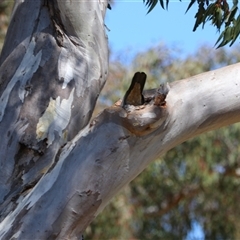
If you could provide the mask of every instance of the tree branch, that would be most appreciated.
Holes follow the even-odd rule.
[[[63,148],[56,160],[56,165],[45,174],[34,188],[27,195],[22,198],[17,207],[1,224],[1,239],[11,238],[15,234],[20,238],[30,238],[37,233],[38,238],[56,237],[57,239],[68,238],[73,239],[78,237],[84,230],[87,224],[101,211],[114,195],[133,179],[152,161],[180,143],[203,132],[234,123],[240,120],[240,87],[239,63],[225,68],[203,74],[184,80],[175,82],[171,84],[164,109],[163,120],[154,118],[156,122],[155,128],[142,128],[132,131],[135,123],[144,122],[149,123],[149,116],[156,116],[157,111],[150,103],[140,109],[134,108],[130,113],[120,106],[115,106],[105,109],[100,115],[69,143]],[[132,122],[132,117],[128,118],[129,114],[134,115],[136,121]],[[18,226],[17,232],[13,230],[12,226]],[[23,218],[23,213],[25,221],[19,223],[19,219]],[[138,114],[145,109],[146,113]],[[31,228],[33,231],[24,231]],[[163,106],[155,106],[161,109]]]

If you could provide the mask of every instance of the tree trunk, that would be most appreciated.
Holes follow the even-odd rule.
[[[153,100],[141,106],[125,108],[118,104],[106,109],[90,123],[89,122],[98,96],[106,80],[108,68],[108,60],[107,39],[105,34],[104,17],[108,1],[79,1],[63,0],[41,1],[23,1],[18,0],[15,5],[11,22],[0,60],[0,133],[2,137],[0,148],[0,211],[1,215],[0,232],[0,239],[79,239],[84,230],[106,205],[114,195],[133,179],[152,161],[180,143],[201,133],[240,121],[240,77],[238,64],[170,84],[166,102],[157,103],[156,99],[162,94],[157,92],[152,95]]]
[[[107,1],[84,1],[58,0],[44,1],[39,0],[33,1],[29,0],[23,1],[18,0],[15,4],[11,21],[0,60],[0,133],[2,137],[0,148],[0,204],[1,220],[6,219],[10,212],[17,209],[18,204],[23,204],[22,197],[31,192],[43,175],[52,170],[58,161],[60,149],[75,137],[77,133],[87,125],[90,119],[97,99],[107,77],[108,65],[108,57],[107,38],[105,34],[104,18]],[[33,234],[35,239],[50,237],[60,230],[47,230],[35,219],[36,226],[29,228],[30,221],[22,219],[29,215],[22,212],[13,222],[7,225],[12,228],[8,231],[3,221],[1,227],[1,239],[10,239],[16,232],[19,239],[26,239]],[[58,210],[55,214],[51,208],[51,217],[47,217],[45,208],[42,218],[46,224],[60,214]],[[65,196],[64,198],[69,200],[69,196],[61,191]],[[52,228],[52,222],[47,228]],[[36,234],[37,228],[41,233]],[[65,199],[60,200],[63,205]],[[21,219],[21,223],[16,223]]]

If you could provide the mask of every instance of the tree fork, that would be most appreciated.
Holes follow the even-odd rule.
[[[1,110],[0,133],[2,137],[0,148],[0,192],[1,212],[0,239],[79,239],[84,230],[118,192],[139,174],[152,161],[165,153],[170,149],[188,139],[207,131],[240,121],[240,83],[239,64],[234,65],[170,84],[169,91],[163,104],[153,106],[151,101],[143,106],[138,106],[128,110],[117,104],[106,109],[89,124],[90,118],[97,98],[106,78],[107,68],[107,43],[103,21],[107,2],[93,1],[53,1],[54,9],[58,9],[64,28],[61,28],[63,39],[60,45],[55,35],[55,27],[51,19],[51,15],[44,1],[17,1],[1,58],[0,77],[0,100]]]

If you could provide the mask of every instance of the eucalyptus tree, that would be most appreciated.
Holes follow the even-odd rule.
[[[210,130],[240,121],[240,107],[239,103],[240,93],[240,80],[238,64],[192,77],[149,92],[140,106],[125,105],[120,101],[113,106],[107,108],[90,122],[91,117],[95,104],[108,75],[108,48],[104,22],[105,13],[109,3],[105,0],[98,1],[44,0],[16,0],[0,59],[0,133],[2,137],[0,148],[0,204],[1,219],[0,239],[79,239],[86,228],[108,203],[112,197],[141,172],[152,161],[183,141]]]

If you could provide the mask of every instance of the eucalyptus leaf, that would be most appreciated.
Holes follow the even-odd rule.
[[[193,5],[196,1],[197,0],[191,0],[185,13],[189,12],[188,11]]]

